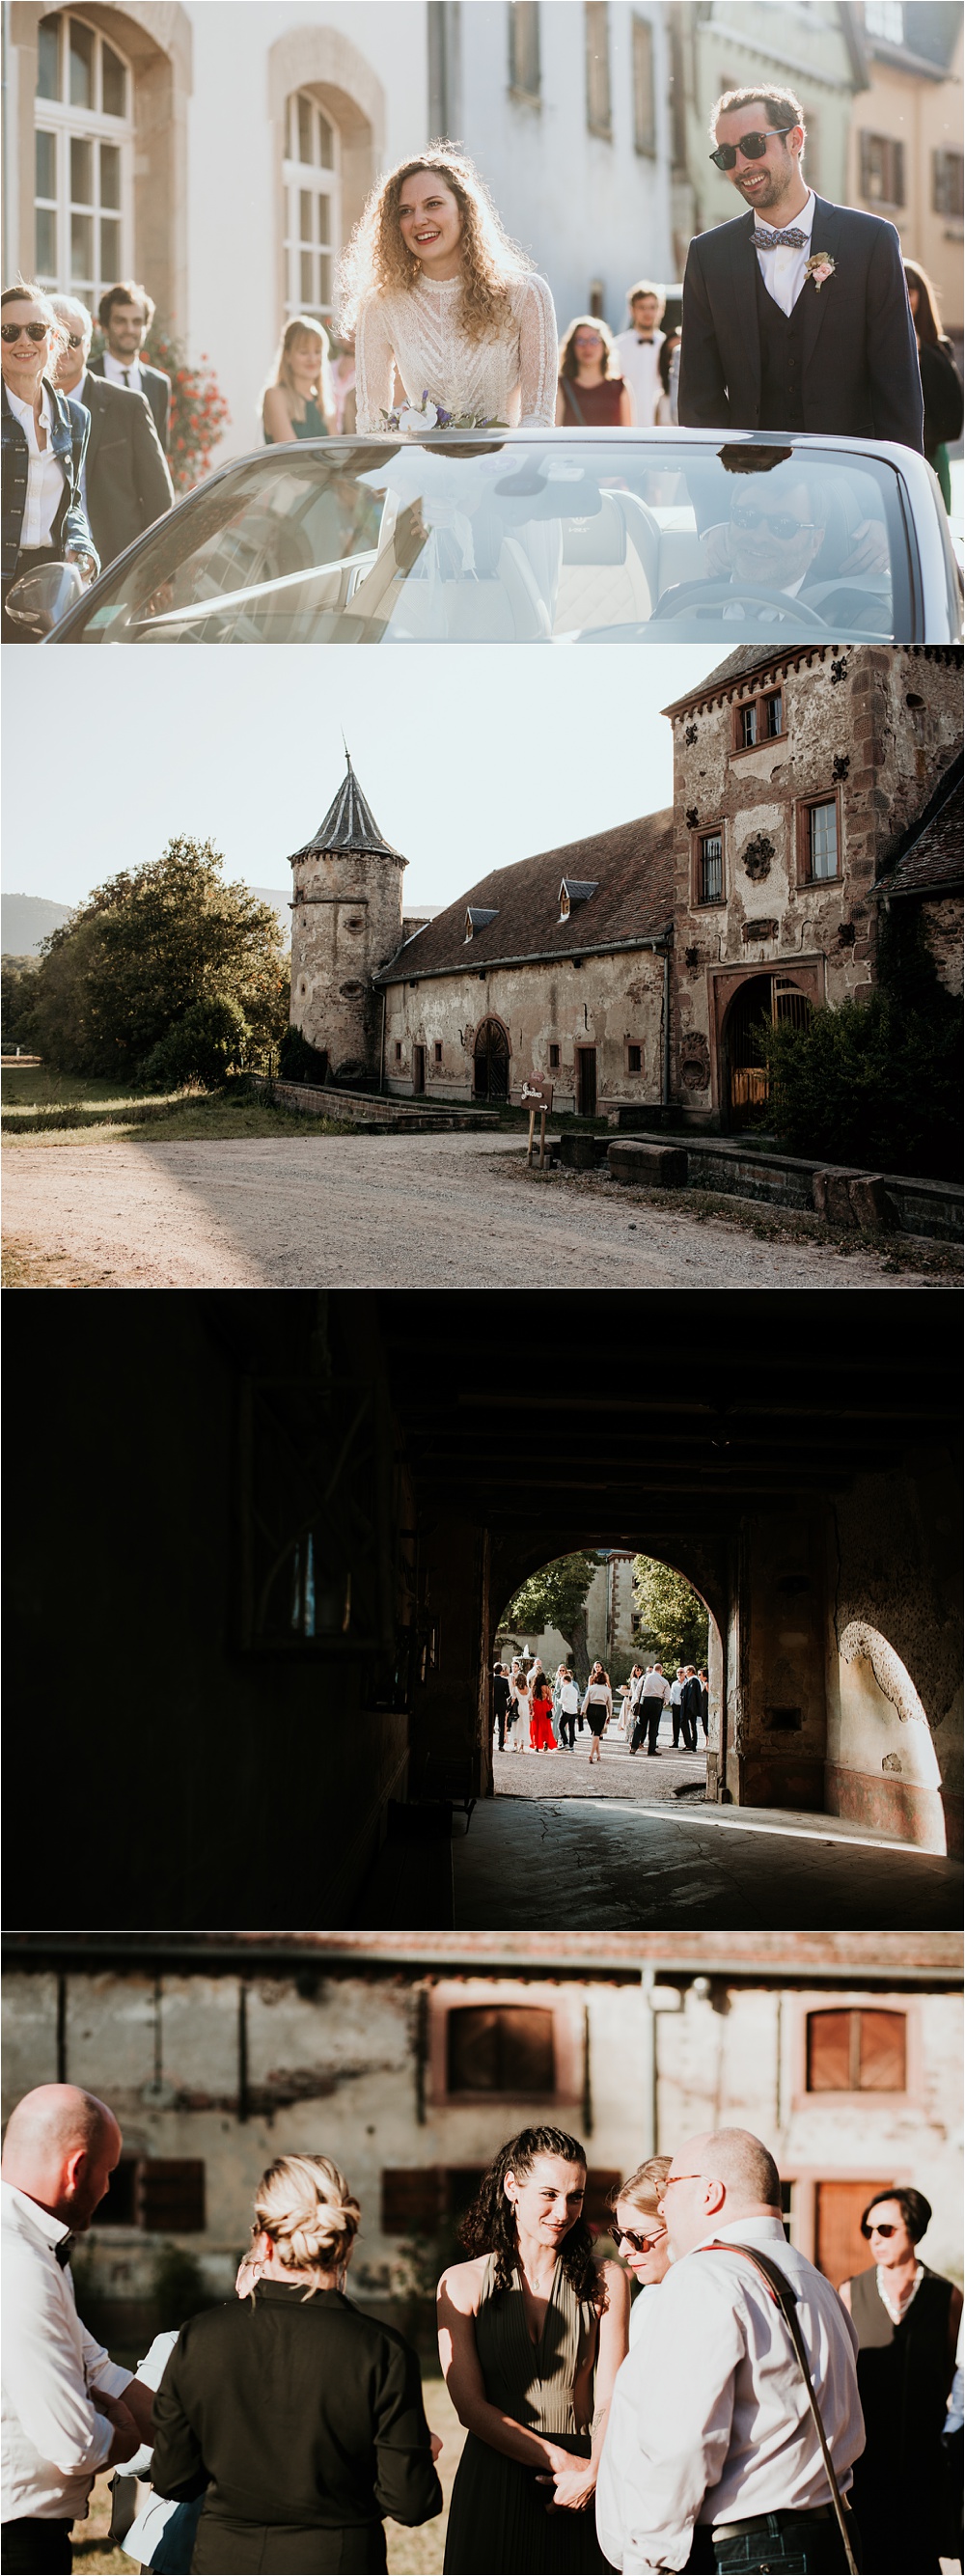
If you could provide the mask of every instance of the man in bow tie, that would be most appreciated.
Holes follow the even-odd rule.
[[[665,308],[665,296],[651,281],[643,280],[628,289],[627,299],[632,326],[615,336],[614,345],[619,371],[631,391],[636,426],[653,426],[661,390],[658,355],[666,337],[660,326]]]
[[[2,2210],[4,2289],[2,2537],[0,2563],[6,2576],[32,2571],[48,2576],[71,2569],[71,2523],[86,2516],[94,2478],[106,2466],[129,2459],[151,2435],[153,2397],[130,2372],[113,2364],[77,2316],[69,2258],[73,2237],[89,2228],[121,2154],[121,2132],[107,2105],[73,2085],[56,2083],[35,2088],[14,2107],[7,2126],[2,2156]]]
[[[792,92],[740,90],[725,92],[712,114],[713,160],[725,171],[748,212],[695,238],[690,245],[684,281],[679,409],[680,424],[788,433],[807,431],[894,441],[923,451],[923,406],[917,347],[896,229],[877,216],[831,204],[809,189],[801,169],[806,136],[803,109]]]

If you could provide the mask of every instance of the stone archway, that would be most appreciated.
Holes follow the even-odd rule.
[[[488,1017],[478,1026],[473,1043],[473,1097],[491,1102],[506,1101],[509,1096],[511,1048],[508,1033],[503,1022],[494,1017]]]
[[[116,44],[133,68],[135,97],[134,274],[144,282],[163,317],[177,333],[186,328],[188,285],[187,208],[187,107],[193,84],[192,29],[181,0],[125,0],[125,6],[103,6],[103,0],[82,0],[77,13]],[[31,275],[35,265],[34,177],[34,131],[38,26],[52,11],[42,0],[12,0],[8,43],[17,78],[9,84],[15,100],[16,130],[6,138],[11,160],[8,197],[12,237],[6,246],[5,273]]]
[[[829,1714],[828,1757],[840,1814],[875,1825],[928,1851],[947,1853],[946,1823],[942,1804],[940,1767],[925,1708],[905,1664],[880,1630],[864,1619],[851,1619],[838,1636],[838,1707]]]
[[[284,209],[283,172],[287,100],[297,91],[308,92],[338,128],[341,150],[342,229],[346,240],[360,216],[384,159],[387,107],[385,89],[375,70],[349,38],[333,28],[318,25],[290,28],[268,49],[268,94],[272,133],[277,324],[280,331],[285,308]]]
[[[793,973],[769,969],[745,978],[731,997],[722,1026],[722,1105],[730,1131],[737,1131],[753,1121],[755,1112],[765,1107],[769,1094],[769,1080],[760,1039],[763,1030],[779,1023],[805,1027],[813,1009],[811,998]]]

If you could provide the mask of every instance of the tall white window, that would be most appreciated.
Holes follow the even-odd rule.
[[[299,91],[287,101],[286,157],[283,171],[286,205],[285,246],[286,268],[286,319],[301,312],[327,322],[331,319],[333,272],[341,241],[339,135],[332,121],[309,95]]]
[[[39,21],[35,127],[35,272],[39,284],[78,295],[93,308],[104,290],[130,272],[132,258],[134,115],[133,76],[130,65],[109,39],[73,12],[57,11]]]

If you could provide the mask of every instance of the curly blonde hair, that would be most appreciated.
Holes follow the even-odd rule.
[[[283,2266],[296,2274],[310,2274],[309,2297],[346,2263],[359,2228],[361,2211],[344,2176],[333,2160],[320,2155],[298,2154],[280,2157],[265,2171],[255,2193],[252,2242],[263,2233],[269,2238]]]
[[[458,202],[462,223],[461,248],[462,276],[461,320],[468,339],[478,341],[506,329],[510,319],[509,288],[514,281],[532,272],[533,263],[506,234],[484,182],[469,158],[444,141],[396,167],[373,190],[340,262],[337,289],[338,328],[342,334],[355,328],[361,308],[372,296],[399,289],[412,290],[423,274],[421,262],[406,247],[399,224],[399,206],[404,186],[420,172],[436,173]]]

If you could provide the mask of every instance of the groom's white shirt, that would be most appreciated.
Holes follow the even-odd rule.
[[[717,2523],[829,2503],[830,2493],[811,2413],[787,2326],[759,2275],[740,2256],[696,2250],[673,2265],[657,2291],[646,2300],[637,2335],[616,2379],[597,2489],[597,2524],[601,2548],[611,2566],[619,2571],[680,2570],[688,2563],[694,2523]],[[834,2287],[786,2241],[780,2220],[755,2217],[712,2229],[705,2241],[757,2247],[778,2262],[797,2294],[799,2320],[839,2484],[845,2490],[865,2440],[856,2376],[857,2335]]]
[[[71,2270],[57,2262],[56,2248],[68,2234],[66,2227],[26,2194],[0,2182],[3,2249],[2,2468],[2,2519],[84,2519],[94,2478],[106,2462],[114,2436],[113,2424],[93,2406],[92,2390],[121,2398],[134,2374],[112,2363],[77,2316]]]

